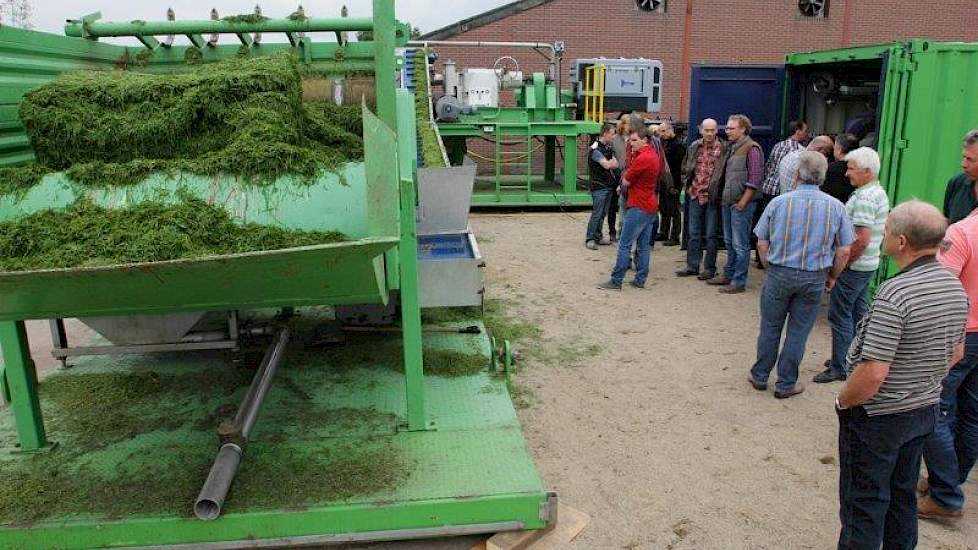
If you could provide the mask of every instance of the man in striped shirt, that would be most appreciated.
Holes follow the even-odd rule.
[[[855,188],[845,205],[846,212],[855,229],[856,239],[851,248],[848,264],[833,286],[828,313],[828,319],[832,328],[831,358],[825,363],[825,370],[814,377],[815,383],[827,383],[845,379],[844,363],[846,354],[853,338],[855,326],[864,315],[867,307],[867,291],[870,282],[880,263],[880,247],[882,242],[885,219],[889,211],[889,202],[885,191],[878,180],[880,161],[878,154],[870,148],[862,147],[851,152],[846,156],[847,166],[846,176]]]
[[[861,321],[847,357],[848,378],[835,402],[839,420],[840,496],[841,531],[837,548],[914,548],[917,543],[917,504],[915,491],[924,443],[935,428],[942,381],[949,367],[963,358],[968,299],[959,280],[934,258],[945,234],[946,220],[936,207],[913,199],[894,208],[886,221],[882,249],[902,270],[881,285],[867,314]]]
[[[751,370],[749,381],[756,390],[766,390],[768,377],[777,362],[778,378],[774,396],[780,399],[797,395],[804,389],[796,383],[808,336],[816,320],[823,291],[839,274],[845,266],[854,236],[842,203],[819,190],[827,169],[827,160],[819,152],[805,151],[801,156],[796,174],[798,188],[794,191],[774,198],[762,215],[755,230],[759,256],[769,269],[762,286],[760,306],[761,314],[760,331],[757,342],[757,359]],[[779,351],[780,337],[787,321],[787,328],[783,348]]]

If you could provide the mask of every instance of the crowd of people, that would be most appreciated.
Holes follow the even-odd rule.
[[[760,293],[760,322],[755,361],[747,377],[751,387],[766,392],[771,372],[777,370],[774,398],[787,399],[805,391],[797,378],[809,335],[819,315],[824,293],[830,293],[827,318],[832,330],[831,353],[814,383],[843,382],[835,403],[839,426],[841,548],[914,548],[917,542],[917,517],[952,521],[961,517],[964,501],[962,486],[978,458],[978,129],[970,131],[963,139],[961,173],[948,182],[942,209],[914,198],[890,208],[891,200],[879,179],[881,161],[875,149],[860,144],[861,135],[810,136],[805,121],[790,122],[788,138],[774,145],[766,161],[762,147],[751,138],[751,120],[740,114],[729,116],[721,138],[717,120],[707,119],[698,124],[699,137],[684,148],[668,123],[650,132],[640,117],[623,114],[617,124],[606,124],[590,151],[591,188],[594,204],[585,242],[590,250],[617,242],[617,255],[610,279],[598,285],[603,290],[621,291],[627,271],[634,269],[633,288],[646,287],[655,240],[686,248],[685,266],[675,276],[698,279],[728,295],[746,292],[753,246],[764,278]],[[885,254],[899,271],[879,284],[870,302],[870,289]],[[722,269],[716,262],[721,245],[727,252]],[[919,477],[923,460],[927,476]]]

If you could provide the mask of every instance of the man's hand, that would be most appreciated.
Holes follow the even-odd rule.
[[[617,158],[612,158],[609,163],[610,165],[609,169],[615,169],[619,167],[619,163]]]
[[[831,292],[835,285],[837,281],[837,277],[833,277],[830,273],[826,278],[825,285],[825,292]]]

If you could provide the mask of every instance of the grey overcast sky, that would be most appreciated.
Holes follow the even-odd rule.
[[[109,0],[32,0],[34,29],[63,35],[64,19],[77,17],[100,10],[104,20],[118,21],[164,19],[167,7],[172,7],[178,19],[208,19],[211,7],[216,7],[221,16],[251,12],[255,7],[255,0],[148,0],[131,1]],[[513,0],[395,0],[397,18],[420,28],[424,33],[508,3]],[[271,17],[284,17],[293,11],[301,2],[307,15],[318,17],[338,16],[343,5],[347,5],[351,16],[370,16],[372,4],[371,0],[309,0],[302,2],[295,0],[259,0],[263,15]]]

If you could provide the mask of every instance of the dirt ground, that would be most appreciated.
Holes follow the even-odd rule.
[[[620,293],[597,290],[595,284],[608,279],[615,252],[614,246],[588,252],[582,245],[588,212],[473,215],[471,222],[487,262],[487,297],[508,300],[510,311],[543,328],[542,354],[530,351],[516,382],[532,391],[534,404],[520,412],[526,438],[545,483],[565,503],[591,515],[592,522],[571,547],[578,549],[650,549],[833,548],[838,534],[837,422],[832,402],[841,385],[808,385],[804,394],[784,401],[752,389],[745,378],[754,358],[762,271],[751,270],[747,294],[723,295],[698,280],[674,277],[686,253],[656,245],[648,288],[642,291],[628,286]],[[919,549],[978,549],[978,484],[973,479],[967,484],[965,518],[955,528],[921,521]],[[823,313],[809,340],[799,379],[808,383],[830,353],[830,330]]]
[[[591,515],[591,522],[569,549],[793,549],[834,547],[837,535],[837,423],[832,403],[840,384],[825,386],[808,384],[805,394],[783,401],[750,388],[745,377],[754,357],[758,320],[758,294],[764,272],[752,270],[746,294],[726,296],[698,281],[674,277],[683,257],[677,247],[654,249],[649,288],[611,293],[594,288],[609,275],[615,251],[611,246],[592,252],[582,246],[588,212],[565,213],[477,214],[470,219],[487,263],[487,298],[504,300],[509,313],[541,327],[542,339],[525,343],[517,386],[530,392],[530,405],[519,411],[525,435],[545,485],[565,503]],[[921,521],[920,549],[978,549],[978,484],[973,479],[967,484],[965,519],[953,527]],[[799,380],[808,382],[829,354],[830,332],[823,313],[810,338]],[[465,550],[476,540],[471,538],[355,547],[388,550]],[[30,322],[32,352],[42,372],[54,368],[46,323]],[[70,321],[68,334],[83,340],[88,329]]]

